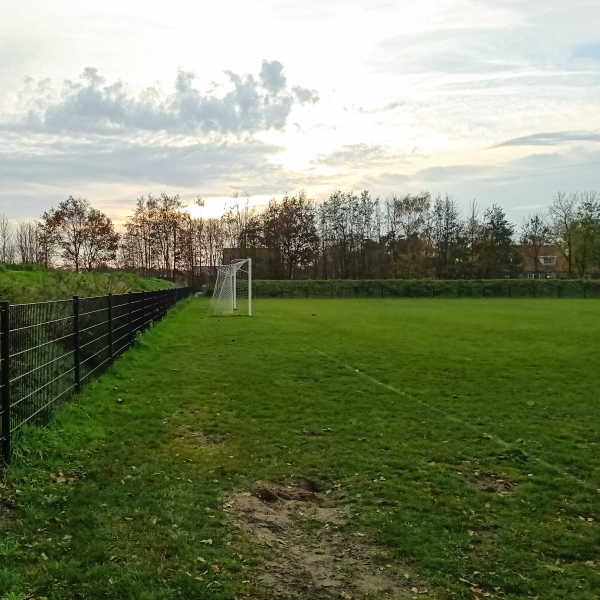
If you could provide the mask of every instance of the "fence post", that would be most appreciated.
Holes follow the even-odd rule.
[[[73,298],[74,324],[73,328],[74,332],[73,344],[74,346],[74,368],[75,378],[76,392],[80,394],[81,388],[80,363],[80,315],[79,296],[75,295]]]
[[[140,331],[144,330],[145,321],[146,317],[146,292],[142,290],[142,303],[141,314]]]
[[[10,305],[8,301],[1,301],[0,308],[1,362],[2,402],[3,415],[2,413],[2,432],[3,434],[2,451],[4,462],[7,466],[10,462],[11,441],[10,396],[10,346],[9,341],[10,321],[9,317],[10,313]]]
[[[133,320],[132,297],[132,292],[128,292],[128,329],[130,342],[130,346],[133,346],[134,341],[133,334]]]
[[[112,304],[112,294],[108,293],[108,338],[109,358],[112,362],[113,358],[113,327]]]

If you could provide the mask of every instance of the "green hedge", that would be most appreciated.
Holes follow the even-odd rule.
[[[253,280],[253,298],[262,298],[430,298],[600,298],[600,280],[509,280],[498,280],[297,280],[293,281],[277,280]]]

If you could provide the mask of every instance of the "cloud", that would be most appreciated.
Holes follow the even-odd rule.
[[[29,107],[29,111],[1,124],[4,130],[50,133],[88,132],[106,135],[116,135],[138,131],[165,132],[178,135],[221,134],[250,134],[271,129],[283,130],[294,103],[318,102],[317,92],[295,86],[288,91],[282,63],[264,61],[258,80],[252,74],[240,75],[227,71],[228,90],[220,96],[214,91],[204,93],[193,86],[197,75],[190,71],[179,70],[175,79],[174,92],[166,95],[157,87],[149,87],[136,95],[122,80],[108,84],[95,67],[85,68],[79,81],[65,81],[60,92],[50,93],[47,82],[35,86],[29,80],[20,100]]]
[[[527,199],[527,207],[536,206],[540,209],[548,205],[557,191],[564,189],[596,189],[598,185],[597,166],[600,162],[600,150],[592,148],[587,150],[575,149],[567,151],[530,155],[501,164],[487,165],[475,164],[430,167],[411,174],[388,171],[372,178],[367,184],[375,193],[382,194],[392,191],[428,189],[433,195],[449,192],[456,196],[466,211],[470,201],[475,197],[482,207],[496,203],[506,208],[512,219],[521,219],[524,204],[523,199]]]
[[[293,86],[292,90],[297,99],[300,104],[308,104],[306,103],[314,104],[319,102],[319,98],[318,94],[316,90],[311,90],[297,86]]]
[[[341,149],[328,154],[318,154],[315,158],[311,160],[311,164],[333,167],[344,167],[363,168],[392,163],[397,163],[403,161],[407,155],[397,153],[382,145],[372,145],[361,143],[360,144],[344,145]]]
[[[119,140],[104,139],[86,142],[61,141],[46,145],[43,150],[0,153],[0,188],[11,189],[17,188],[21,183],[60,186],[73,190],[80,183],[98,182],[113,183],[155,183],[159,186],[201,187],[212,186],[215,182],[234,181],[243,178],[260,181],[277,173],[279,167],[271,162],[270,158],[279,152],[281,148],[256,141],[247,141],[243,144],[222,142],[216,143],[199,143],[181,146],[157,144],[124,143]]]
[[[287,81],[285,76],[283,74],[283,65],[277,61],[263,61],[261,71],[259,76],[263,86],[267,90],[275,94],[285,89]]]
[[[572,142],[600,142],[600,133],[581,131],[562,131],[558,132],[552,132],[533,134],[519,137],[507,140],[497,145],[493,146],[493,148],[508,146],[556,146]]]

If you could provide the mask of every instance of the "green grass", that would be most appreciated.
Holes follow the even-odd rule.
[[[352,508],[346,530],[364,532],[420,575],[439,598],[475,598],[461,577],[498,598],[584,599],[598,598],[600,550],[600,402],[600,320],[597,302],[590,300],[264,300],[254,303],[255,318],[207,318],[206,300],[189,300],[143,337],[142,346],[127,353],[76,402],[61,407],[51,428],[26,430],[18,442],[15,462],[8,470],[2,496],[19,504],[19,518],[6,526],[0,546],[0,593],[28,594],[51,599],[231,599],[264,592],[242,582],[261,561],[265,552],[229,525],[221,509],[223,495],[261,480],[274,482],[308,476],[320,480],[333,499]],[[516,487],[504,498],[476,487],[477,473],[497,473]],[[199,447],[189,433],[220,436],[224,444]],[[60,472],[75,481],[53,484],[49,474]]]
[[[38,265],[26,264],[10,264],[0,263],[0,299],[9,301],[13,303],[28,303],[68,298],[74,295],[87,296],[104,295],[110,293],[117,294],[129,292],[136,292],[172,288],[174,284],[168,281],[155,278],[144,278],[131,273],[116,271],[104,273],[77,273],[55,269],[48,269]]]

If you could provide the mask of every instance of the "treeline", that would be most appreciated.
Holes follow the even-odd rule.
[[[465,215],[451,195],[433,197],[427,192],[403,195],[391,194],[382,200],[366,191],[358,194],[336,191],[319,204],[302,192],[284,197],[281,201],[271,200],[265,209],[259,211],[242,198],[234,197],[235,204],[221,218],[192,218],[179,197],[167,195],[140,197],[121,234],[116,231],[110,218],[83,199],[71,197],[43,214],[38,221],[13,224],[6,216],[0,216],[0,261],[5,262],[35,262],[49,266],[61,266],[80,272],[112,267],[170,279],[195,277],[202,284],[211,280],[215,265],[240,257],[253,256],[256,279],[485,279],[517,277],[525,271],[524,258],[536,273],[549,246],[561,256],[568,278],[600,271],[600,195],[596,192],[556,193],[546,213],[531,213],[518,228],[507,220],[505,212],[498,204],[482,210],[474,201]],[[204,206],[200,197],[194,203]]]
[[[282,201],[272,200],[264,212],[244,214],[244,222],[230,232],[239,231],[236,245],[240,257],[255,253],[260,270],[256,278],[271,279],[488,279],[520,276],[528,265],[537,274],[544,253],[555,252],[564,259],[566,276],[571,277],[600,271],[600,195],[595,191],[568,194],[561,192],[555,195],[546,213],[534,213],[525,218],[520,228],[508,221],[502,207],[495,205],[483,210],[473,201],[466,215],[462,213],[456,200],[450,195],[433,197],[427,192],[403,195],[391,194],[386,199],[374,198],[365,190],[360,195],[335,191],[325,202],[315,203],[302,192],[295,196],[285,196]],[[235,220],[235,214],[230,213],[226,218]]]

